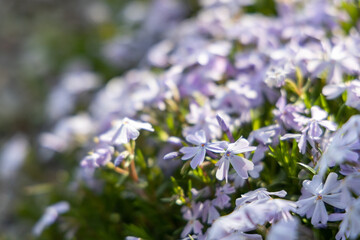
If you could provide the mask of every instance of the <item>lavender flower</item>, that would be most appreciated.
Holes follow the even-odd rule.
[[[360,220],[359,216],[360,212],[360,198],[358,198],[352,202],[351,205],[346,208],[346,212],[340,225],[339,231],[336,236],[336,240],[338,240],[343,239],[341,240],[350,239],[355,239],[359,237],[360,233]]]
[[[128,151],[124,151],[122,152],[115,158],[114,163],[115,166],[119,166],[123,160],[127,158],[129,156],[129,152]]]
[[[234,142],[234,139],[232,134],[229,128],[227,123],[225,121],[223,117],[222,117],[218,114],[217,113],[216,118],[217,120],[219,125],[224,133],[226,134],[230,141],[230,142]]]
[[[187,122],[191,124],[194,124],[194,126],[185,128],[183,131],[183,135],[185,136],[189,134],[196,134],[194,133],[200,130],[204,130],[205,132],[206,137],[209,139],[215,138],[220,136],[221,132],[218,126],[216,118],[216,114],[213,111],[209,103],[205,103],[204,106],[201,107],[196,104],[190,104],[190,112],[186,117]]]
[[[245,194],[241,195],[241,198],[236,199],[236,206],[238,207],[243,205],[247,203],[250,203],[257,200],[265,199],[269,199],[271,198],[270,195],[275,195],[279,197],[285,197],[287,193],[283,190],[276,192],[268,192],[266,188],[259,188],[259,189],[252,191],[249,192]]]
[[[342,180],[341,185],[341,192],[342,196],[341,200],[346,203],[348,204],[352,202],[353,198],[353,194],[357,195],[355,196],[360,196],[360,172],[356,171],[358,172],[352,173],[353,174],[347,176]]]
[[[323,110],[316,106],[311,107],[311,118],[307,118],[300,116],[294,120],[300,122],[303,126],[302,131],[301,129],[301,134],[286,134],[280,139],[283,140],[293,138],[298,139],[298,144],[299,150],[303,155],[306,151],[306,142],[309,142],[312,147],[315,148],[315,141],[319,141],[323,131],[320,126],[324,127],[331,131],[336,131],[337,125],[329,120],[325,120],[327,116],[327,112]]]
[[[229,184],[225,184],[225,185],[216,189],[216,194],[215,192],[216,197],[213,201],[213,204],[217,206],[221,209],[222,209],[229,206],[229,203],[231,199],[228,195],[234,193],[236,189]]]
[[[40,236],[40,235],[46,227],[54,223],[59,216],[59,215],[67,212],[70,208],[69,203],[64,201],[62,201],[47,207],[44,214],[43,215],[40,219],[35,225],[32,231],[35,236]]]
[[[138,130],[143,129],[152,132],[154,131],[150,123],[144,122],[135,121],[128,118],[122,118],[124,119],[113,122],[113,126],[111,129],[99,136],[100,141],[108,144],[119,145],[128,143],[131,139],[136,140],[139,135],[140,134]]]
[[[350,74],[359,72],[359,65],[357,59],[352,56],[346,48],[344,44],[341,43],[334,46],[328,41],[322,41],[321,44],[322,49],[310,60],[309,69],[313,76],[319,76],[323,71],[328,70],[327,81],[334,83],[341,83],[342,79],[343,72],[346,72]]]
[[[114,148],[110,146],[104,146],[106,147],[101,147],[97,148],[94,152],[92,152],[81,161],[80,166],[84,168],[89,175],[90,175],[94,172],[95,168],[106,165],[107,163],[111,161],[112,157],[112,155],[114,152]]]
[[[323,176],[326,171],[327,167],[331,167],[333,166],[342,164],[346,162],[354,162],[358,161],[359,157],[357,151],[360,150],[359,134],[360,132],[360,120],[359,116],[353,116],[336,132],[330,144],[328,145],[320,159],[318,165],[317,163],[316,169],[319,169],[319,175]]]
[[[333,99],[337,97],[342,94],[346,89],[347,91],[347,99],[345,103],[345,105],[352,107],[358,110],[360,110],[360,81],[358,80],[353,80],[353,81],[346,83],[334,84],[325,86],[322,91],[325,96],[329,99]]]
[[[191,162],[190,163],[191,167],[194,169],[204,161],[207,149],[208,150],[212,152],[219,153],[224,152],[224,148],[222,148],[226,145],[224,142],[208,143],[205,135],[205,131],[201,130],[194,133],[196,134],[190,134],[186,136],[186,140],[191,143],[197,146],[195,147],[184,147],[180,149],[180,152],[184,154],[184,155],[181,160],[186,160],[192,158],[193,158]]]
[[[13,177],[17,177],[17,173],[23,164],[25,159],[28,152],[29,145],[28,140],[23,134],[19,133],[10,138],[2,147],[0,151],[0,179],[10,181]]]
[[[238,174],[238,175],[245,179],[249,177],[247,172],[254,169],[254,164],[250,161],[235,154],[246,153],[244,152],[254,151],[257,147],[250,146],[247,140],[243,138],[240,138],[234,143],[229,144],[227,149],[224,153],[222,157],[215,165],[219,167],[216,173],[217,180],[223,180],[225,177],[226,183],[228,180],[228,174],[229,168],[230,162]]]
[[[203,204],[201,203],[192,203],[191,208],[192,209],[190,209],[186,207],[183,210],[183,218],[187,220],[188,220],[188,222],[181,234],[182,239],[183,238],[187,236],[188,234],[192,232],[196,234],[202,234],[202,231],[203,225],[197,220],[200,216],[203,210]]]
[[[299,105],[287,104],[286,101],[286,96],[283,94],[278,100],[276,104],[277,110],[276,108],[273,112],[277,121],[286,129],[290,129],[299,130],[301,129],[301,123],[295,120],[296,119],[300,119],[298,118],[302,115],[299,114],[304,112],[304,107],[303,105]]]
[[[307,218],[311,218],[311,223],[316,227],[327,224],[328,219],[328,215],[324,203],[331,205],[340,209],[345,209],[345,203],[341,200],[340,183],[337,179],[337,174],[332,172],[329,175],[324,185],[322,182],[321,176],[317,175],[313,177],[312,181],[306,180],[303,183],[302,195],[297,203],[298,206],[297,213],[301,215],[306,215]]]
[[[285,83],[285,79],[286,77],[289,73],[290,72],[288,68],[287,70],[287,66],[272,66],[270,67],[269,67],[266,73],[265,83],[270,87],[273,88],[275,87],[278,88],[282,87]]]
[[[290,211],[295,211],[295,204],[290,201],[279,199],[260,199],[248,204],[244,205],[236,209],[231,213],[220,218],[216,220],[208,231],[208,239],[212,240],[219,239],[225,239],[228,237],[236,235],[236,232],[240,233],[244,233],[256,229],[257,225],[263,225],[267,222],[276,221],[283,219],[287,220],[292,219],[292,214],[291,216]]]
[[[273,225],[270,230],[267,236],[267,239],[270,240],[286,239],[291,240],[296,240],[298,236],[298,228],[299,222],[295,219],[289,221],[283,220],[281,220]]]
[[[206,223],[211,224],[217,219],[221,216],[220,215],[218,211],[215,207],[214,201],[206,200],[203,204],[202,218],[202,222]]]
[[[180,155],[179,154],[178,152],[171,152],[167,154],[162,158],[165,160],[171,160],[176,158]]]

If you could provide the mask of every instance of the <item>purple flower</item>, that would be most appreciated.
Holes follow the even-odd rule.
[[[295,219],[287,221],[283,219],[281,220],[275,224],[273,224],[267,236],[267,240],[276,240],[281,239],[294,240],[298,239],[298,228],[299,222]]]
[[[267,222],[277,221],[283,219],[288,220],[293,218],[289,211],[295,211],[295,204],[290,201],[279,199],[260,199],[248,204],[243,205],[236,209],[231,213],[217,219],[208,231],[208,239],[214,240],[217,239],[227,239],[226,237],[234,236],[233,235],[235,232],[242,233],[249,231],[255,230],[258,225],[263,225]]]
[[[308,141],[313,148],[315,148],[315,141],[320,141],[323,131],[320,126],[324,127],[331,131],[336,131],[337,125],[329,120],[325,120],[327,116],[327,112],[323,110],[317,106],[313,106],[311,109],[311,118],[307,118],[302,116],[300,116],[294,120],[304,125],[301,130],[301,134],[286,134],[280,139],[283,140],[293,138],[297,139],[298,143],[299,150],[303,155],[306,151],[306,142]]]
[[[162,158],[165,160],[171,160],[176,158],[180,155],[179,154],[176,150],[176,152],[171,152],[167,154]]]
[[[303,105],[299,105],[287,104],[286,101],[286,96],[282,95],[278,100],[276,104],[277,110],[276,108],[273,112],[277,121],[286,129],[290,129],[299,130],[301,129],[301,124],[297,121],[294,119],[298,119],[301,115],[299,114],[304,112],[304,107]]]
[[[33,228],[32,233],[36,236],[40,236],[40,235],[46,227],[54,223],[59,216],[59,215],[67,212],[70,208],[69,203],[64,201],[62,201],[47,207],[44,214],[43,215]]]
[[[200,216],[203,210],[203,204],[201,203],[192,203],[191,208],[192,209],[185,207],[181,210],[183,210],[183,218],[186,220],[188,220],[188,222],[181,234],[182,239],[183,238],[187,236],[188,234],[192,232],[196,234],[202,234],[202,230],[203,226],[198,219]]]
[[[201,107],[196,104],[190,104],[190,112],[186,117],[187,122],[191,124],[194,124],[194,126],[188,127],[183,130],[183,135],[185,136],[189,134],[196,134],[194,133],[200,130],[204,130],[205,134],[208,139],[212,139],[220,136],[221,135],[221,131],[218,126],[215,113],[212,109],[210,105],[211,104],[207,102]]]
[[[115,158],[114,163],[115,166],[119,166],[123,160],[129,156],[129,152],[128,151],[124,151],[122,152]]]
[[[353,199],[353,195],[354,193],[357,197],[358,196],[360,195],[360,172],[357,172],[347,176],[342,180],[341,185],[341,193],[342,197],[341,200],[346,203],[351,203],[351,202]]]
[[[217,180],[223,180],[225,177],[226,183],[228,180],[228,174],[230,163],[231,163],[237,173],[244,179],[248,178],[248,171],[254,170],[254,164],[249,160],[239,156],[235,154],[238,154],[253,151],[257,148],[253,146],[250,146],[247,140],[243,138],[240,138],[234,143],[229,144],[227,149],[224,153],[222,157],[215,165],[219,167],[216,173]]]
[[[60,152],[64,152],[82,143],[94,134],[94,122],[88,114],[81,113],[77,115],[64,118],[58,121],[54,128],[52,133],[42,133],[39,138],[39,141],[42,147],[50,149],[54,151]]]
[[[124,118],[121,120],[115,121],[112,128],[106,132],[99,136],[100,141],[106,143],[115,145],[119,145],[128,143],[131,139],[134,140],[138,138],[139,134],[140,134],[138,130],[143,129],[152,132],[154,131],[150,123],[137,121],[132,120],[128,118]]]
[[[81,161],[80,166],[84,168],[89,175],[90,175],[94,172],[95,168],[106,165],[107,163],[111,161],[112,157],[112,155],[114,152],[114,148],[110,146],[104,146],[106,147],[101,147],[97,148],[94,152],[92,152]]]
[[[329,41],[322,41],[321,44],[322,49],[309,61],[309,69],[314,77],[318,76],[326,70],[328,70],[327,81],[334,83],[338,83],[342,82],[343,71],[350,74],[359,73],[359,65],[358,60],[351,55],[343,43],[338,44],[333,47]]]
[[[317,163],[316,169],[319,169],[319,175],[323,176],[326,171],[327,167],[331,167],[349,162],[354,163],[358,161],[359,157],[358,153],[357,153],[360,148],[359,136],[360,130],[360,120],[359,116],[353,116],[335,133],[332,140],[325,150],[320,159],[318,165]]]
[[[124,239],[127,240],[141,240],[141,238],[136,237],[132,236],[128,236]]]
[[[336,240],[338,240],[343,239],[341,240],[350,239],[356,239],[359,237],[360,233],[360,220],[359,216],[360,212],[360,198],[358,198],[352,202],[351,205],[346,208],[346,212],[340,225],[339,231],[336,236]]]
[[[353,80],[353,81],[345,83],[335,84],[325,86],[322,91],[325,96],[329,99],[333,99],[339,96],[346,90],[347,90],[347,101],[346,99],[345,105],[355,108],[355,109],[360,110],[360,81],[358,80]]]
[[[186,136],[186,140],[191,143],[197,146],[195,147],[181,147],[180,152],[184,154],[182,158],[182,160],[187,160],[191,158],[193,158],[191,162],[190,163],[191,167],[194,169],[203,162],[205,158],[206,152],[208,150],[212,152],[219,153],[224,152],[224,147],[226,146],[225,142],[222,142],[208,143],[205,134],[206,133],[202,130],[195,132],[195,134],[190,134]]]
[[[285,80],[290,71],[291,70],[287,69],[287,66],[270,66],[266,72],[266,75],[265,82],[269,87],[274,88],[274,87],[278,88],[282,87],[285,83]]]
[[[320,127],[321,126],[331,131],[335,131],[337,127],[337,125],[330,121],[324,119],[326,119],[328,115],[326,111],[322,110],[321,108],[317,106],[313,106],[314,107],[311,107],[311,119],[301,118],[298,120],[303,123],[305,127],[306,128],[302,129],[302,132],[307,131],[309,137],[313,139],[318,140],[322,134],[322,131]]]
[[[337,179],[337,174],[332,172],[329,175],[325,183],[323,185],[321,176],[317,175],[313,177],[312,181],[306,180],[303,183],[302,195],[297,203],[298,206],[297,213],[301,215],[306,215],[307,218],[311,218],[311,223],[316,227],[326,224],[328,220],[328,216],[325,204],[326,203],[340,209],[345,209],[345,203],[341,200],[340,183]]]
[[[249,192],[241,195],[241,198],[236,199],[236,206],[238,207],[247,203],[250,203],[257,200],[265,199],[269,199],[271,198],[270,195],[275,195],[279,197],[285,197],[287,193],[283,190],[276,192],[268,192],[266,188],[259,188],[259,189],[252,191]]]
[[[214,201],[207,200],[202,204],[204,205],[202,213],[202,222],[205,223],[211,224],[217,219],[221,216],[220,215],[218,211],[215,207]]]
[[[12,178],[17,178],[18,174],[17,173],[23,164],[26,157],[28,153],[29,145],[28,139],[21,133],[18,133],[12,137],[1,147],[0,152],[0,179],[5,182],[6,181],[11,181]]]
[[[236,189],[229,184],[225,184],[224,186],[216,188],[216,194],[215,192],[216,197],[213,201],[213,204],[217,206],[221,209],[225,208],[223,207],[227,207],[230,205],[229,203],[231,199],[228,195],[234,193]]]
[[[232,134],[229,128],[227,123],[226,122],[223,117],[222,117],[218,114],[217,113],[216,118],[217,120],[219,125],[224,133],[226,134],[230,141],[230,142],[234,142],[234,139]]]

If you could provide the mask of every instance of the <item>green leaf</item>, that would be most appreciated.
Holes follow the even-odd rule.
[[[145,239],[152,239],[149,235],[144,229],[139,226],[137,226],[133,224],[129,224],[124,226],[125,230],[124,229],[125,235],[132,236],[134,236],[139,237]]]
[[[307,165],[303,163],[298,162],[297,164],[301,166],[312,173],[314,175],[316,175],[316,171],[314,169]]]
[[[137,149],[136,152],[136,163],[140,165],[139,166],[143,169],[147,169],[147,165],[145,161],[144,157],[140,149]]]

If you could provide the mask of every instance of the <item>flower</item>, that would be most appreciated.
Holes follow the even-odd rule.
[[[119,145],[129,143],[130,139],[135,140],[138,138],[139,134],[140,134],[138,130],[143,129],[152,132],[154,131],[150,123],[145,122],[135,121],[125,117],[121,120],[120,120],[113,122],[113,126],[111,129],[99,136],[100,141],[106,143],[115,145]]]
[[[319,141],[323,131],[320,126],[324,127],[331,131],[336,131],[337,125],[329,120],[325,120],[327,116],[327,112],[323,110],[317,106],[312,106],[311,109],[311,118],[307,118],[303,116],[300,116],[294,120],[298,122],[304,127],[301,130],[301,134],[286,134],[280,139],[283,140],[293,138],[298,139],[298,144],[299,150],[303,155],[306,151],[306,142],[308,141],[313,148],[315,148],[315,141]]]
[[[301,124],[297,121],[294,119],[298,119],[300,115],[300,113],[303,113],[304,109],[304,105],[299,105],[287,104],[286,102],[286,98],[283,93],[282,95],[278,100],[276,104],[277,110],[276,108],[273,112],[277,121],[285,128],[288,129],[300,130],[301,128]]]
[[[191,124],[195,124],[193,125],[195,126],[187,127],[183,130],[183,135],[185,136],[191,134],[196,134],[194,133],[200,130],[204,130],[207,138],[213,138],[218,137],[221,135],[221,131],[218,126],[215,113],[212,109],[209,102],[206,102],[203,106],[199,106],[198,104],[193,103],[189,105],[190,111],[189,113],[186,117],[186,121]]]
[[[337,174],[332,172],[328,176],[325,183],[323,185],[321,176],[317,175],[313,177],[312,181],[306,180],[303,183],[302,195],[297,202],[298,208],[297,213],[301,215],[306,215],[307,218],[311,218],[311,223],[316,227],[326,224],[328,220],[328,216],[326,208],[324,203],[326,203],[340,209],[345,209],[345,203],[341,200],[340,183],[337,179]]]
[[[94,172],[95,168],[106,165],[107,163],[111,161],[112,157],[112,155],[114,152],[114,148],[110,146],[103,146],[105,147],[101,147],[97,148],[94,152],[92,152],[81,161],[80,166],[84,168],[89,175],[90,175]]]
[[[253,146],[249,146],[249,141],[241,137],[234,143],[229,144],[227,149],[224,153],[222,157],[215,165],[219,167],[216,173],[216,177],[218,180],[222,180],[225,178],[226,182],[228,181],[228,177],[229,165],[231,163],[237,173],[244,179],[248,178],[248,171],[254,170],[254,164],[249,160],[239,156],[235,154],[238,154],[253,151],[257,148]]]
[[[260,199],[255,201],[248,204],[243,205],[239,208],[237,208],[231,213],[217,219],[208,231],[208,239],[212,240],[219,239],[228,239],[227,237],[232,236],[237,233],[244,233],[248,231],[251,231],[256,229],[258,225],[263,225],[267,222],[276,221],[280,221],[281,219],[288,220],[292,219],[290,212],[295,210],[295,205],[293,202],[281,199]],[[237,239],[239,238],[228,238],[230,239]],[[254,237],[254,235],[250,235]]]
[[[267,236],[267,240],[275,240],[282,239],[293,240],[297,239],[298,232],[297,231],[299,223],[298,221],[294,219],[289,221],[283,219],[278,222],[272,226]]]
[[[183,218],[187,220],[188,220],[188,222],[181,234],[182,239],[183,238],[187,236],[188,234],[192,232],[196,234],[202,234],[202,231],[203,225],[197,220],[200,216],[203,210],[203,204],[201,203],[192,203],[191,208],[192,209],[190,209],[186,207],[182,209],[183,211]]]
[[[289,72],[288,66],[271,66],[267,69],[266,74],[265,82],[269,87],[274,88],[278,88],[282,87],[285,83],[285,80],[290,71]]]
[[[328,85],[324,87],[322,91],[323,93],[327,98],[328,99],[332,99],[336,98],[342,94],[346,89],[347,91],[347,99],[345,103],[345,105],[352,107],[358,110],[360,110],[360,81],[358,80],[352,80],[351,82],[335,84]]]
[[[206,223],[211,224],[217,219],[221,216],[215,207],[214,201],[207,200],[202,204],[204,205],[202,213],[202,222]]]
[[[251,191],[242,195],[241,194],[241,198],[236,199],[236,206],[238,207],[247,203],[254,202],[252,201],[263,199],[269,199],[271,198],[270,195],[275,195],[279,197],[285,197],[287,193],[283,190],[276,192],[268,192],[266,188],[260,188],[253,191]]]
[[[359,65],[357,60],[355,57],[351,56],[350,52],[342,42],[338,44],[333,46],[329,41],[323,40],[321,43],[321,50],[314,54],[314,58],[309,60],[309,69],[312,73],[313,78],[314,77],[318,76],[327,69],[328,71],[327,78],[327,82],[338,83],[342,81],[343,72],[350,74],[357,73],[359,70]]]
[[[336,240],[343,239],[355,239],[359,237],[360,233],[360,220],[359,216],[360,212],[360,198],[357,198],[357,199],[353,201],[351,205],[347,207],[345,215],[343,216],[343,220],[340,225],[339,231],[336,236]]]
[[[69,203],[64,201],[61,201],[46,208],[45,212],[38,222],[37,222],[33,228],[32,232],[35,236],[39,236],[43,232],[44,228],[54,223],[60,214],[66,213],[70,208]]]
[[[231,199],[228,195],[234,193],[236,189],[229,184],[225,184],[225,185],[216,189],[216,194],[215,192],[216,197],[213,201],[213,204],[217,206],[222,209],[225,207],[229,206],[229,203]]]
[[[348,162],[356,162],[359,158],[357,151],[360,150],[359,134],[360,132],[360,116],[353,116],[335,133],[331,142],[327,147],[321,157],[318,164],[317,163],[316,169],[319,169],[319,175],[323,176],[325,174],[327,167],[331,167],[342,164]]]
[[[212,152],[219,153],[220,153],[224,151],[223,147],[225,146],[225,143],[223,142],[208,143],[205,135],[205,131],[204,130],[200,130],[200,131],[195,132],[195,134],[190,134],[186,136],[186,140],[191,143],[198,146],[194,147],[181,147],[180,152],[184,154],[182,158],[182,160],[186,160],[192,158],[193,158],[191,162],[190,163],[191,167],[194,169],[204,161],[207,149],[208,150]]]

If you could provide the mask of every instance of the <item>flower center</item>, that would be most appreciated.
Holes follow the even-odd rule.
[[[316,200],[322,200],[322,196],[320,194],[318,195]]]
[[[204,147],[206,145],[203,143],[202,142],[201,147]]]

